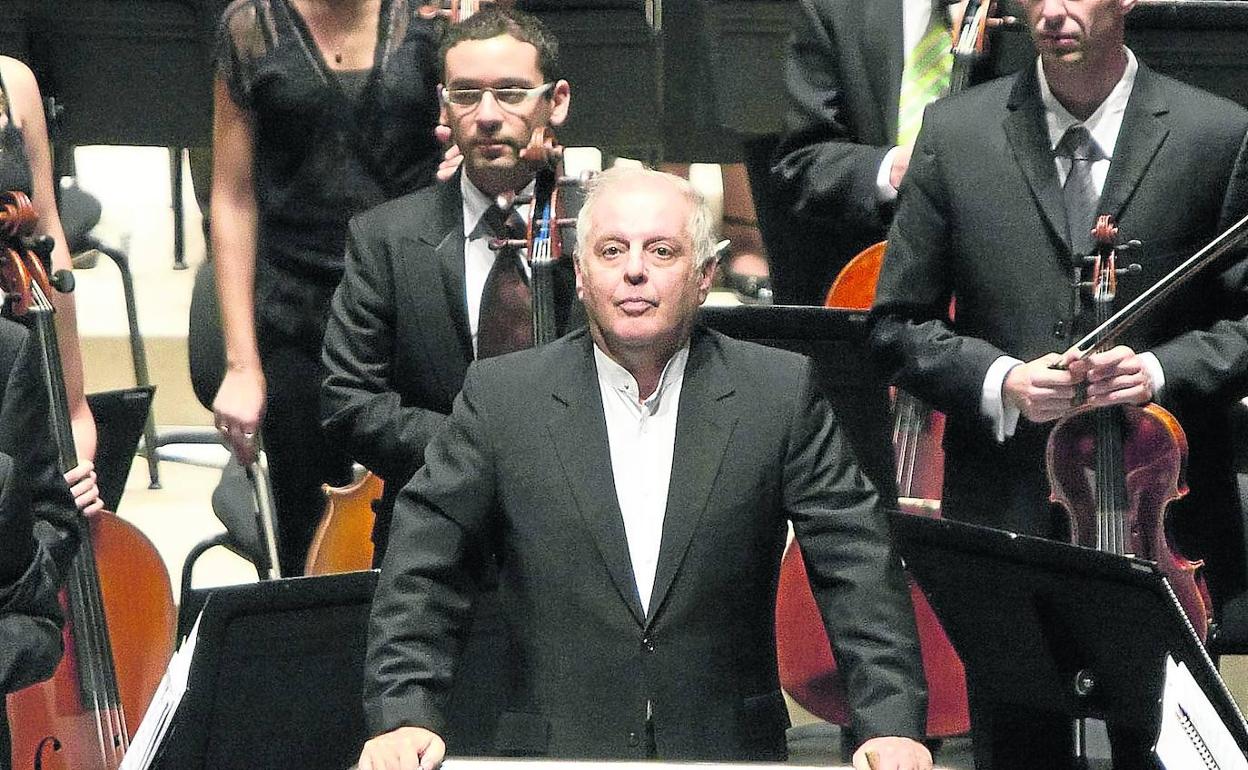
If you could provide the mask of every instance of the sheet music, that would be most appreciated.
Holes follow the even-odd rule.
[[[1165,677],[1162,700],[1162,718],[1154,753],[1166,770],[1190,770],[1194,768],[1206,768],[1210,770],[1248,770],[1248,761],[1214,707],[1184,664],[1167,655]]]
[[[123,758],[119,770],[147,770],[151,765],[187,688],[188,677],[202,614],[202,610],[186,639],[172,657],[148,708]]]

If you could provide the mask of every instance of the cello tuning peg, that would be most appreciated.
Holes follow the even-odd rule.
[[[1114,274],[1121,275],[1137,274],[1142,272],[1142,266],[1138,263],[1132,263],[1124,267],[1116,269]]]
[[[568,186],[583,187],[588,184],[596,172],[586,169],[575,175],[561,176],[557,181],[557,185],[568,187]]]
[[[511,205],[513,207],[517,205],[525,205],[531,203],[534,199],[534,195],[526,193],[524,194],[518,194],[513,197]]]
[[[1123,252],[1128,250],[1141,248],[1143,244],[1139,239],[1132,239],[1116,247],[1118,252]]]
[[[576,217],[566,217],[562,218],[557,218],[555,221],[556,226],[563,227],[575,226],[577,222]]]
[[[54,272],[49,278],[49,283],[60,293],[65,294],[73,292],[75,285],[75,277],[71,271],[62,269]]]

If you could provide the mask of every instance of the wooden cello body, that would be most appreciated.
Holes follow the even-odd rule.
[[[152,698],[173,650],[174,611],[169,578],[162,560],[149,540],[132,525],[107,511],[84,517],[79,528],[80,545],[66,576],[61,602],[65,611],[64,654],[51,678],[8,696],[12,738],[12,766],[18,770],[106,770],[118,767],[130,739],[128,714],[135,725]],[[44,264],[50,252],[50,241],[30,242],[36,218],[28,197],[18,192],[0,194],[0,227],[5,236],[0,256],[7,310],[26,319],[43,355],[43,373],[62,472],[77,465],[50,300],[51,285]]]

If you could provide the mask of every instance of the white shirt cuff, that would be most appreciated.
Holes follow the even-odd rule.
[[[891,171],[894,157],[901,148],[895,146],[886,153],[877,173],[876,185],[877,189],[877,200],[881,203],[887,203],[896,199],[898,191],[891,183]]]
[[[981,414],[992,422],[995,437],[998,443],[1004,442],[1006,438],[1011,437],[1015,431],[1020,414],[1018,409],[1005,403],[1003,397],[1003,385],[1008,372],[1023,361],[1007,356],[1001,356],[992,363],[985,376],[981,396]]]
[[[1144,352],[1139,354],[1140,361],[1145,371],[1151,379],[1154,401],[1163,388],[1165,383],[1165,376],[1160,363],[1155,354],[1148,352]]]

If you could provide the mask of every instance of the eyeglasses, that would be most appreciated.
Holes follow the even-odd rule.
[[[520,107],[539,97],[548,94],[553,88],[555,83],[546,83],[531,88],[513,87],[500,88],[442,89],[441,98],[448,105],[471,108],[479,105],[483,96],[487,91],[502,107]]]

